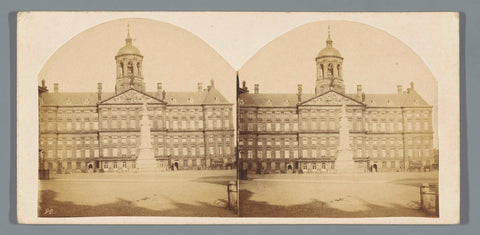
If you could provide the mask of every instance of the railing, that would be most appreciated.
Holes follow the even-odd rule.
[[[428,212],[433,213],[437,216],[439,216],[439,193],[438,186],[439,185],[426,183],[421,186],[420,187],[420,209],[425,211]]]
[[[238,190],[237,189],[237,185],[235,181],[230,181],[227,185],[227,190],[228,198],[227,207],[228,209],[232,209],[236,211],[237,207],[237,194]]]

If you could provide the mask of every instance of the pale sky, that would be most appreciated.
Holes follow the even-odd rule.
[[[203,41],[191,33],[176,26],[158,21],[143,19],[122,19],[101,24],[79,33],[56,51],[49,59],[40,72],[38,78],[46,80],[51,91],[54,83],[59,83],[59,92],[73,91],[77,92],[84,91],[96,92],[98,82],[103,83],[103,91],[114,92],[116,73],[116,63],[114,58],[120,48],[125,45],[125,38],[127,34],[127,24],[130,25],[130,34],[133,39],[133,45],[138,48],[144,57],[143,62],[143,73],[147,91],[156,91],[158,82],[163,83],[163,88],[167,91],[197,91],[197,83],[202,83],[205,88],[209,84],[211,79],[215,79],[215,86],[231,103],[235,102],[235,85],[232,81],[235,77],[236,72],[219,54]]]

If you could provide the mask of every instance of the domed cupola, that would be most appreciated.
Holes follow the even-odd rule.
[[[338,50],[333,47],[333,42],[331,38],[330,31],[329,29],[328,36],[328,37],[326,41],[326,47],[319,52],[317,56],[317,58],[324,57],[338,57],[343,58]]]
[[[140,91],[145,91],[145,85],[143,77],[143,55],[141,54],[139,49],[132,45],[132,39],[129,32],[129,26],[127,32],[127,36],[125,40],[126,44],[120,49],[115,57],[116,62],[117,72],[115,90],[117,94],[128,89],[133,88]]]
[[[340,93],[345,94],[345,87],[344,87],[342,70],[343,58],[338,50],[333,47],[333,41],[331,38],[330,29],[330,25],[328,28],[328,36],[326,42],[326,47],[321,50],[316,57],[317,73],[316,86],[315,90],[316,96],[326,92],[330,90],[334,90]]]
[[[126,45],[124,46],[118,51],[117,56],[128,55],[137,55],[142,56],[138,48],[134,47],[132,44],[132,39],[130,36],[129,31],[125,40],[126,41]]]

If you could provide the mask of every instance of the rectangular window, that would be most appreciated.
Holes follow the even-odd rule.
[[[257,157],[258,159],[262,159],[263,157],[263,151],[262,150],[258,150],[257,153]]]
[[[253,155],[252,150],[248,150],[247,152],[247,156],[249,159],[253,158]]]
[[[279,150],[276,150],[275,153],[275,158],[281,158],[281,154]]]
[[[80,150],[76,150],[76,156],[74,157],[78,158],[81,158],[81,151]]]
[[[284,158],[288,159],[290,157],[290,153],[288,150],[284,152]]]
[[[317,157],[316,154],[316,150],[311,150],[312,154],[312,158],[316,158]]]
[[[293,153],[294,158],[298,158],[298,150],[294,150]]]
[[[304,158],[308,157],[308,155],[307,157],[308,151],[304,149],[303,151],[302,149],[302,157]]]
[[[133,121],[131,118],[129,127],[132,128],[136,128],[136,120],[133,119]]]
[[[271,151],[269,150],[268,149],[266,153],[267,155],[267,159],[270,159],[271,157]]]
[[[118,149],[114,148],[112,150],[112,156],[116,157],[117,155],[118,157]]]

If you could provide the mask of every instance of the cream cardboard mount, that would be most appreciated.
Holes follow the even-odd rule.
[[[18,86],[17,109],[17,211],[19,223],[34,224],[459,224],[460,205],[459,96],[459,29],[458,12],[405,13],[366,13],[194,12],[20,12],[17,17]],[[314,85],[322,84],[327,75],[335,79],[334,85],[319,94]],[[117,49],[127,46],[137,49],[122,53]],[[39,180],[48,169],[50,180]],[[128,204],[120,206],[119,198]],[[395,129],[398,121],[403,129]]]

